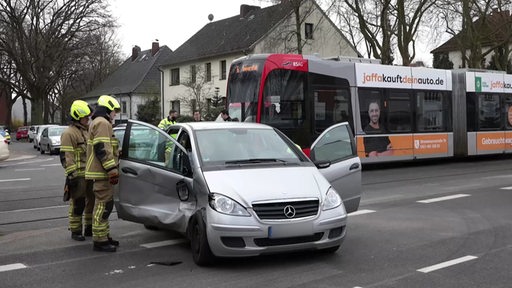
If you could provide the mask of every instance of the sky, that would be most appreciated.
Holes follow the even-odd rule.
[[[143,50],[150,49],[153,41],[157,38],[160,46],[166,45],[174,51],[182,44],[191,37],[209,22],[208,15],[212,14],[214,17],[213,21],[224,19],[237,15],[240,11],[240,5],[244,4],[265,7],[272,5],[269,1],[253,0],[187,0],[183,1],[159,0],[144,0],[140,1],[130,0],[110,0],[111,10],[113,16],[117,19],[120,26],[118,30],[117,37],[121,42],[122,48],[122,53],[126,56],[130,55],[133,46],[137,45]]]

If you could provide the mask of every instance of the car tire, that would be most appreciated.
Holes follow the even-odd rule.
[[[209,246],[206,231],[206,227],[203,219],[200,214],[196,214],[191,221],[190,234],[190,244],[194,261],[197,265],[202,266],[207,266],[213,263],[215,258]]]
[[[160,230],[159,227],[152,225],[144,224],[144,227],[148,230],[150,230],[155,231]]]
[[[38,150],[40,151],[40,154],[44,154],[45,152],[43,148],[41,147],[40,146]]]

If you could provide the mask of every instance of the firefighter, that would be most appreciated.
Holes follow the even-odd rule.
[[[92,122],[89,128],[89,139],[87,143],[87,161],[85,177],[94,181],[93,188],[95,199],[95,203],[93,213],[93,250],[103,252],[115,252],[120,243],[110,237],[109,217],[114,207],[113,194],[113,185],[118,184],[118,142],[113,133],[113,129],[112,124],[120,108],[119,102],[114,97],[107,95],[103,95],[98,98],[97,106],[92,116]]]
[[[169,116],[168,116],[160,121],[158,125],[158,127],[165,131],[171,125],[175,124],[178,116],[178,112],[177,111],[172,109],[172,110],[169,111]]]
[[[94,195],[92,189],[92,181],[85,179],[86,153],[87,144],[89,123],[89,117],[92,113],[92,109],[85,101],[77,100],[72,103],[70,110],[71,122],[61,135],[60,160],[66,174],[66,187],[68,195],[65,200],[70,200],[70,204],[68,213],[69,221],[69,229],[71,232],[71,238],[77,241],[84,241],[86,237],[92,236],[92,215],[94,204]],[[83,233],[82,232],[83,227],[85,227]]]

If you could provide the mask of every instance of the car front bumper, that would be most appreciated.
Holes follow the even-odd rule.
[[[255,215],[254,211],[249,212],[254,216],[246,217],[225,215],[208,208],[207,219],[207,232],[210,248],[214,255],[221,257],[238,257],[253,256],[294,251],[323,249],[341,245],[346,234],[347,215],[342,207],[321,212],[315,216],[300,219],[284,220],[259,220]]]

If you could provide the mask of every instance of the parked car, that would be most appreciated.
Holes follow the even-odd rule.
[[[11,140],[11,137],[7,128],[7,127],[2,125],[1,127],[0,125],[0,135],[2,135],[4,137],[8,144],[10,144]]]
[[[29,126],[20,126],[16,131],[16,140],[19,141],[23,139],[28,139]]]
[[[43,132],[44,128],[52,126],[57,126],[59,125],[52,124],[49,124],[45,125],[38,125],[36,128],[36,135],[34,139],[34,149],[37,149],[39,152],[40,150],[40,146],[39,144],[42,132]]]
[[[29,127],[28,136],[29,141],[31,144],[34,140],[37,133],[37,129],[36,131],[38,125],[33,125]]]
[[[311,159],[279,130],[263,124],[231,122],[208,122],[180,123],[173,125],[166,131],[141,121],[129,120],[124,135],[124,144],[119,166],[120,178],[118,190],[115,194],[115,203],[119,218],[143,224],[148,227],[157,227],[176,231],[188,237],[191,243],[193,260],[199,265],[211,264],[218,257],[239,257],[299,250],[323,250],[334,253],[342,243],[346,234],[347,216],[346,206],[352,211],[358,209],[361,193],[361,165],[356,153],[355,141],[348,123],[336,124],[322,133],[311,148]]]
[[[60,150],[61,141],[60,137],[62,133],[68,126],[50,126],[43,129],[40,140],[39,144],[40,148],[40,154],[44,154],[46,150],[50,155],[55,154],[59,154]]]
[[[10,155],[8,142],[7,141],[4,136],[3,137],[0,133],[0,161],[3,161],[8,159]]]

